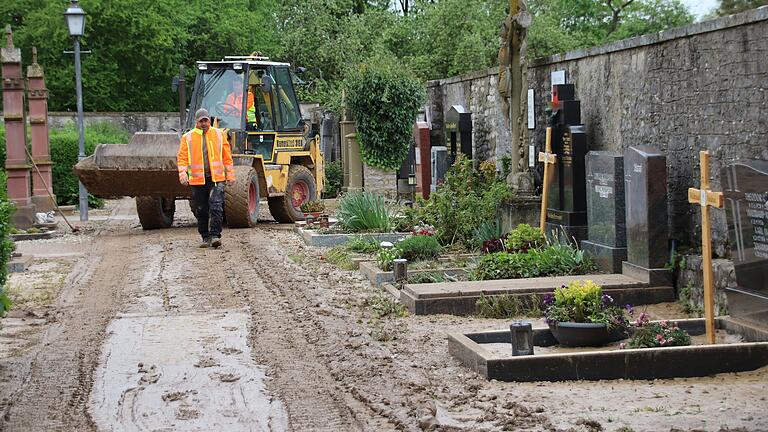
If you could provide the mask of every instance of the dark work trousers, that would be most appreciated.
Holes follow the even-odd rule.
[[[223,214],[224,192],[225,182],[214,183],[211,178],[207,177],[204,185],[192,186],[192,199],[197,210],[196,212],[198,231],[204,240],[211,238],[216,238],[221,237],[223,218]]]

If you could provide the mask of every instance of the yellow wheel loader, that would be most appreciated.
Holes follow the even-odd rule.
[[[292,222],[304,219],[300,206],[305,202],[317,199],[323,187],[324,165],[320,148],[319,125],[311,125],[302,117],[293,87],[295,79],[289,64],[270,61],[266,57],[252,56],[225,57],[222,61],[197,61],[197,74],[188,111],[185,131],[194,128],[194,112],[200,108],[207,108],[214,126],[225,130],[231,144],[236,174],[236,184],[225,188],[225,219],[228,226],[234,228],[253,227],[258,220],[260,197],[266,197],[272,217],[279,222]],[[196,212],[191,199],[191,188],[179,184],[176,162],[180,139],[179,133],[136,133],[127,145],[99,144],[93,155],[79,162],[74,170],[91,195],[106,198],[125,196],[136,197],[137,212],[143,229],[165,228],[172,225],[176,199],[189,199],[192,211]]]

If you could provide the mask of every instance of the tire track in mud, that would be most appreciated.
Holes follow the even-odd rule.
[[[424,375],[408,366],[399,367],[387,351],[373,342],[363,326],[355,324],[357,317],[344,309],[342,304],[324,305],[319,290],[343,283],[326,275],[315,274],[287,259],[285,252],[291,248],[281,243],[294,233],[269,226],[256,228],[246,239],[240,239],[238,249],[242,251],[245,260],[249,256],[253,263],[232,276],[233,283],[243,284],[255,279],[262,283],[252,283],[246,292],[253,315],[254,327],[251,332],[254,347],[264,347],[263,359],[275,370],[272,390],[284,398],[292,426],[297,430],[314,429],[312,424],[295,423],[296,402],[302,407],[312,404],[312,400],[302,405],[299,398],[308,398],[305,389],[316,390],[334,394],[333,403],[345,407],[337,409],[356,419],[355,428],[366,430],[421,430],[419,419],[435,413],[435,407],[429,396],[412,390],[422,388],[418,383],[424,381]],[[264,322],[263,311],[267,308],[271,317],[282,317],[279,322]],[[348,297],[342,294],[343,298],[335,297],[335,302],[346,302]],[[305,380],[308,372],[310,377],[306,383],[296,382],[297,378]],[[304,363],[315,359],[308,371]],[[310,406],[310,414],[321,410]],[[301,369],[298,378],[295,372],[296,367]],[[306,420],[300,416],[299,422]]]
[[[3,405],[2,431],[73,430],[84,431],[96,429],[87,411],[88,396],[93,383],[93,372],[98,362],[101,346],[106,334],[106,327],[118,310],[122,296],[122,282],[135,249],[133,236],[126,237],[108,237],[94,242],[94,247],[83,260],[88,265],[78,265],[67,281],[52,322],[42,336],[40,347],[21,357],[11,358],[5,367],[14,368],[23,363],[29,363],[27,372],[20,383],[2,387]],[[5,391],[16,391],[10,395]]]
[[[287,411],[290,429],[296,431],[315,431],[364,430],[369,429],[366,419],[358,419],[355,413],[366,410],[336,384],[315,346],[317,342],[323,335],[319,334],[314,322],[303,308],[294,304],[292,296],[286,296],[286,290],[298,288],[293,284],[299,283],[303,285],[305,281],[297,279],[292,273],[295,269],[286,268],[280,258],[273,255],[275,248],[265,237],[266,230],[257,228],[250,231],[230,231],[225,245],[231,252],[227,258],[229,271],[227,280],[228,284],[247,301],[251,314],[250,343],[258,363],[266,365],[270,368],[268,388],[283,401]]]

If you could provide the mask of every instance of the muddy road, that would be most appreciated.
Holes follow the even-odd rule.
[[[255,230],[225,230],[221,250],[200,250],[191,212],[179,204],[174,229],[142,232],[130,200],[110,201],[105,211],[95,212],[84,233],[44,241],[18,242],[18,250],[36,257],[27,273],[11,275],[9,289],[17,305],[0,329],[0,429],[11,431],[64,431],[287,430],[304,431],[407,430],[768,430],[768,374],[767,370],[694,379],[571,383],[502,383],[485,381],[448,356],[446,333],[453,331],[501,329],[506,321],[440,316],[417,317],[377,316],[388,304],[385,295],[354,272],[340,270],[322,260],[323,249],[305,247],[289,227],[271,223],[268,214]]]

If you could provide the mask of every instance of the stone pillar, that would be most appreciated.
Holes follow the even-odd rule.
[[[3,94],[3,108],[5,125],[7,158],[5,165],[8,177],[7,189],[9,199],[16,203],[16,210],[12,218],[12,223],[21,230],[31,227],[34,222],[34,215],[35,211],[30,198],[30,166],[27,159],[24,107],[24,81],[22,76],[21,57],[21,51],[13,46],[11,28],[9,24],[6,28],[7,43],[6,47],[0,49],[0,57],[2,64]]]
[[[416,172],[416,193],[421,195],[421,198],[428,199],[430,194],[431,178],[431,153],[430,130],[427,122],[417,122],[414,127],[415,148]]]
[[[33,60],[27,71],[28,89],[28,116],[31,127],[32,151],[32,157],[39,171],[32,169],[32,201],[37,211],[46,212],[54,210],[55,204],[49,195],[49,189],[52,195],[52,176],[51,172],[52,164],[50,157],[49,139],[47,119],[48,115],[47,102],[48,93],[45,84],[43,70],[37,62],[37,51],[33,46]]]

